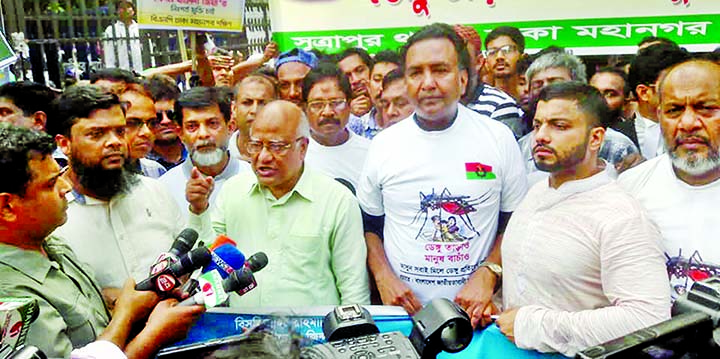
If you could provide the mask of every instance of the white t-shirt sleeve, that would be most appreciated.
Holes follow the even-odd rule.
[[[384,215],[384,208],[382,194],[382,188],[379,182],[379,173],[380,155],[382,152],[379,148],[381,143],[374,141],[372,142],[368,151],[356,191],[358,200],[363,211],[371,215],[376,216]]]
[[[528,190],[527,175],[525,168],[525,163],[522,157],[520,149],[512,133],[509,128],[504,128],[497,133],[498,142],[501,147],[501,156],[504,156],[505,165],[502,172],[502,189],[500,207],[500,212],[513,212],[519,205],[524,198]]]

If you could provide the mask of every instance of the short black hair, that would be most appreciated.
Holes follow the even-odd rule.
[[[56,147],[53,137],[43,132],[31,129],[4,123],[0,125],[0,166],[3,170],[3,176],[0,176],[0,192],[14,194],[21,196],[25,195],[28,184],[32,181],[33,177],[29,164],[30,160],[39,156],[43,158],[52,154]]]
[[[134,83],[138,83],[139,79],[130,71],[118,68],[104,68],[91,73],[90,78],[90,83],[93,84],[100,80],[106,80],[114,82],[124,82],[127,84]]]
[[[523,35],[519,29],[515,27],[509,26],[499,26],[491,31],[487,36],[484,43],[486,49],[487,49],[488,43],[502,36],[506,36],[510,38],[516,45],[520,53],[524,53],[525,49],[525,40]]]
[[[327,79],[332,79],[336,80],[347,101],[352,100],[352,92],[350,83],[347,77],[341,71],[336,64],[329,62],[321,62],[318,66],[310,70],[303,80],[302,91],[303,101],[306,102],[311,89],[317,83]]]
[[[370,69],[374,66],[374,62],[372,58],[366,50],[362,48],[356,47],[351,48],[346,49],[338,55],[336,61],[339,62],[346,58],[354,55],[358,55],[366,66]]]
[[[384,78],[383,77],[382,85],[383,91],[387,87],[394,82],[398,80],[404,80],[404,71],[400,68],[398,68],[393,70],[386,74]]]
[[[182,125],[183,120],[183,109],[201,109],[217,105],[226,122],[230,121],[232,114],[232,103],[234,96],[232,89],[225,87],[202,87],[195,87],[183,93],[177,100],[174,105],[175,121]]]
[[[627,98],[631,91],[628,81],[627,75],[621,68],[615,67],[607,66],[609,67],[603,67],[597,70],[593,77],[597,74],[607,73],[614,74],[621,78],[623,80],[624,86],[623,91],[623,95]]]
[[[392,63],[400,66],[401,61],[400,56],[396,51],[392,50],[384,50],[377,53],[374,58],[374,62],[372,69],[376,64],[381,63]]]
[[[599,127],[606,128],[613,120],[611,113],[606,101],[600,92],[594,87],[578,81],[566,81],[553,83],[543,88],[538,95],[538,102],[542,101],[546,102],[555,99],[576,100],[579,110],[593,119],[590,124],[590,128]]]
[[[103,89],[97,86],[77,85],[67,88],[61,96],[57,98],[54,104],[55,108],[55,115],[48,121],[47,132],[52,135],[60,134],[69,137],[73,125],[81,118],[89,118],[92,112],[101,109],[109,109],[120,104],[118,96]]]
[[[465,41],[455,32],[452,26],[442,23],[435,23],[421,28],[418,32],[414,33],[408,40],[406,44],[401,49],[400,55],[401,61],[401,66],[404,70],[407,59],[407,53],[410,47],[416,43],[424,40],[433,39],[447,39],[453,44],[457,57],[459,70],[468,70],[470,65],[470,58]]]
[[[637,55],[633,60],[630,67],[628,78],[629,85],[634,94],[637,96],[636,87],[641,84],[648,85],[654,84],[658,80],[660,73],[664,70],[684,61],[691,57],[686,51],[676,46],[664,44],[658,44],[640,50]]]
[[[644,38],[643,38],[638,45],[638,47],[651,43],[655,43],[668,45],[672,46],[679,47],[677,43],[667,38],[654,36],[648,36]]]
[[[32,82],[11,82],[0,86],[0,98],[4,98],[10,101],[16,106],[22,110],[25,116],[31,116],[40,110],[50,117],[52,109],[52,102],[57,98],[57,93],[47,86]]]
[[[145,81],[145,86],[152,96],[154,102],[166,100],[177,100],[180,96],[181,92],[177,85],[176,81],[172,77],[162,74],[158,74],[148,77]]]

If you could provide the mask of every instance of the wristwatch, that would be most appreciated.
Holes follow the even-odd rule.
[[[499,288],[502,282],[502,272],[503,274],[502,266],[496,263],[486,261],[479,264],[478,268],[486,267],[488,269],[494,274],[497,276],[496,284],[495,285],[494,292],[496,292]]]

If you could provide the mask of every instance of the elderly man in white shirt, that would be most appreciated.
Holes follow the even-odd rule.
[[[564,82],[550,85],[541,90],[533,125],[535,134],[533,157],[538,168],[550,173],[550,178],[533,186],[509,222],[501,248],[503,268],[503,312],[496,321],[500,331],[522,348],[573,356],[584,348],[602,343],[670,318],[670,299],[663,255],[660,246],[660,233],[636,200],[620,188],[607,172],[608,165],[598,158],[610,112],[601,94],[593,87],[576,82]]]

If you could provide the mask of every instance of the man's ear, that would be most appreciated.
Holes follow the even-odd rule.
[[[55,140],[57,145],[65,155],[69,158],[71,157],[71,142],[69,138],[64,135],[58,134],[55,136]]]
[[[464,96],[466,91],[467,91],[467,85],[468,83],[469,71],[466,69],[460,71],[459,83],[461,91],[461,92],[460,96]]]
[[[590,132],[590,136],[588,146],[590,150],[591,148],[594,152],[599,153],[603,143],[605,135],[605,129],[601,127],[593,127]]]
[[[37,111],[32,115],[33,123],[33,128],[40,131],[45,131],[46,124],[47,120],[47,115],[45,112],[41,111]]]
[[[228,132],[231,133],[232,133],[237,130],[237,124],[234,118],[233,118],[228,121]]]
[[[637,88],[636,89],[637,97],[641,100],[645,102],[650,102],[652,95],[652,93],[650,93],[651,89],[648,85],[640,84],[635,87]]]
[[[0,193],[0,220],[7,222],[13,222],[17,219],[17,215],[15,211],[13,200],[14,200],[14,195],[7,193]]]

